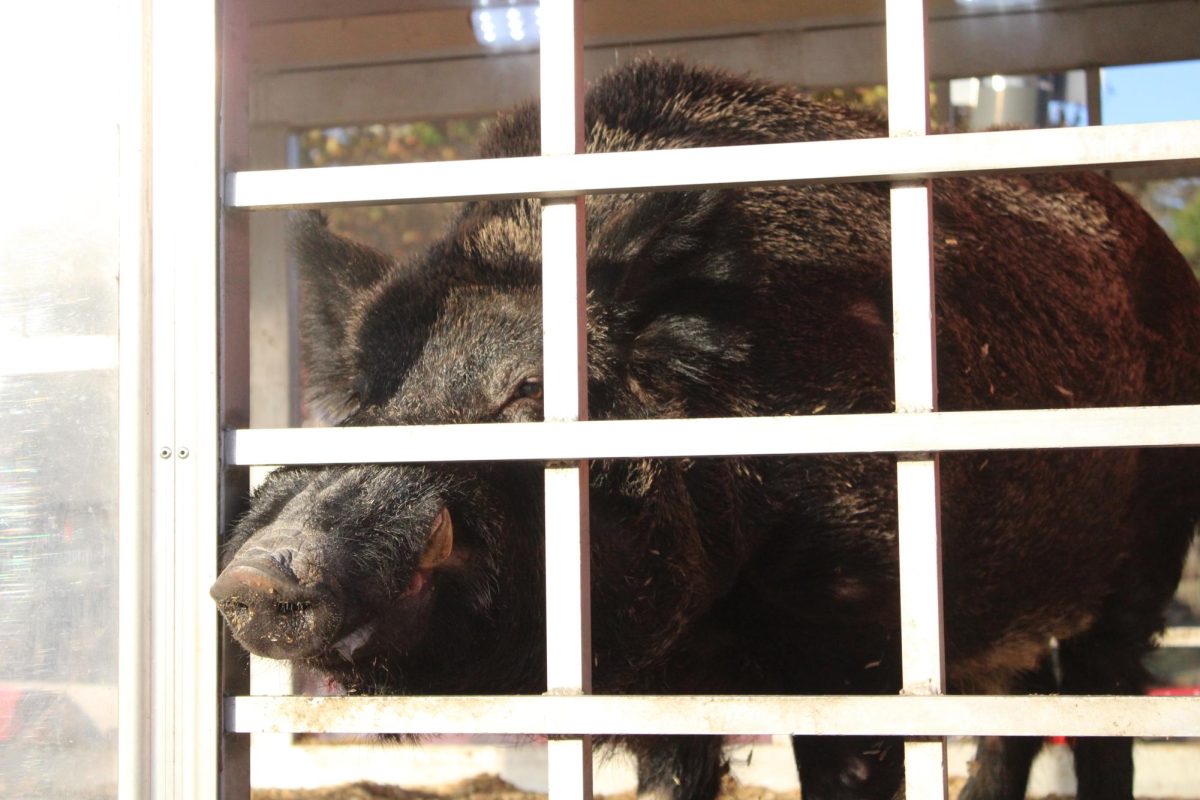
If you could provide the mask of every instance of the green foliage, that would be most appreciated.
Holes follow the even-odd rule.
[[[1200,276],[1200,191],[1195,191],[1188,203],[1175,215],[1173,238],[1180,250],[1192,265],[1198,276]]]
[[[298,133],[301,167],[315,167],[457,160],[477,158],[480,140],[487,127],[487,119],[454,119],[431,122],[387,123],[306,130]],[[458,208],[457,203],[332,208],[326,211],[332,228],[342,234],[402,257],[418,252],[439,236]]]
[[[887,85],[872,85],[874,86],[841,87],[822,90],[814,93],[815,98],[839,102],[849,105],[871,108],[885,114],[887,107]]]
[[[1121,186],[1136,198],[1165,230],[1200,277],[1200,178],[1177,178],[1161,180],[1120,181]]]

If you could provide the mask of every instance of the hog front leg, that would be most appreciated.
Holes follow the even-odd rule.
[[[714,800],[719,793],[723,777],[728,773],[729,766],[723,752],[723,741],[721,736],[673,736],[669,737],[636,737],[628,743],[637,760],[637,800]]]

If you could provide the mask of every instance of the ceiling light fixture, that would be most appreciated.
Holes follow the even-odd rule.
[[[481,8],[473,9],[471,13],[471,23],[477,41],[482,45],[491,49],[502,50],[529,49],[536,47],[540,38],[540,7],[535,4],[510,2],[505,5],[481,0]]]

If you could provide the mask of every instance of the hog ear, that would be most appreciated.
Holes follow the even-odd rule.
[[[763,270],[754,265],[753,235],[737,192],[724,190],[601,197],[589,214],[589,283],[594,309],[604,316],[604,338],[616,345],[631,377],[645,388],[646,382],[702,385],[728,373],[728,364],[747,357],[745,324],[736,311],[750,306],[747,300]]]
[[[395,261],[386,254],[338,235],[329,229],[325,215],[315,211],[294,215],[291,219],[291,243],[299,265],[302,285],[301,338],[303,357],[308,373],[310,399],[324,412],[336,415],[343,409],[354,391],[357,369],[350,339],[353,329],[359,325],[368,299],[388,274]]]
[[[589,212],[589,286],[607,295],[610,302],[644,305],[663,293],[679,295],[679,291],[738,282],[747,272],[742,262],[744,242],[748,240],[739,221],[742,215],[731,191],[711,190],[600,197]]]

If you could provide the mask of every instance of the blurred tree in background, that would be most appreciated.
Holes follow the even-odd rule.
[[[304,130],[298,134],[301,167],[313,167],[442,161],[478,158],[480,141],[490,119],[445,119],[433,122],[389,123]],[[460,206],[454,203],[426,203],[383,206],[342,207],[325,210],[332,228],[343,235],[403,258],[418,252],[439,237]]]
[[[479,143],[486,131],[490,118],[470,118],[425,122],[391,123],[311,129],[298,133],[301,167],[422,162],[479,158]],[[460,206],[452,203],[333,208],[326,211],[334,230],[402,258],[419,252],[439,236]],[[1125,189],[1137,198],[1164,228],[1200,276],[1200,178],[1118,180]],[[884,85],[823,90],[816,97],[885,111],[887,94]]]
[[[1161,225],[1191,264],[1195,272],[1200,276],[1200,177],[1166,179],[1118,181],[1122,188],[1131,193]]]

